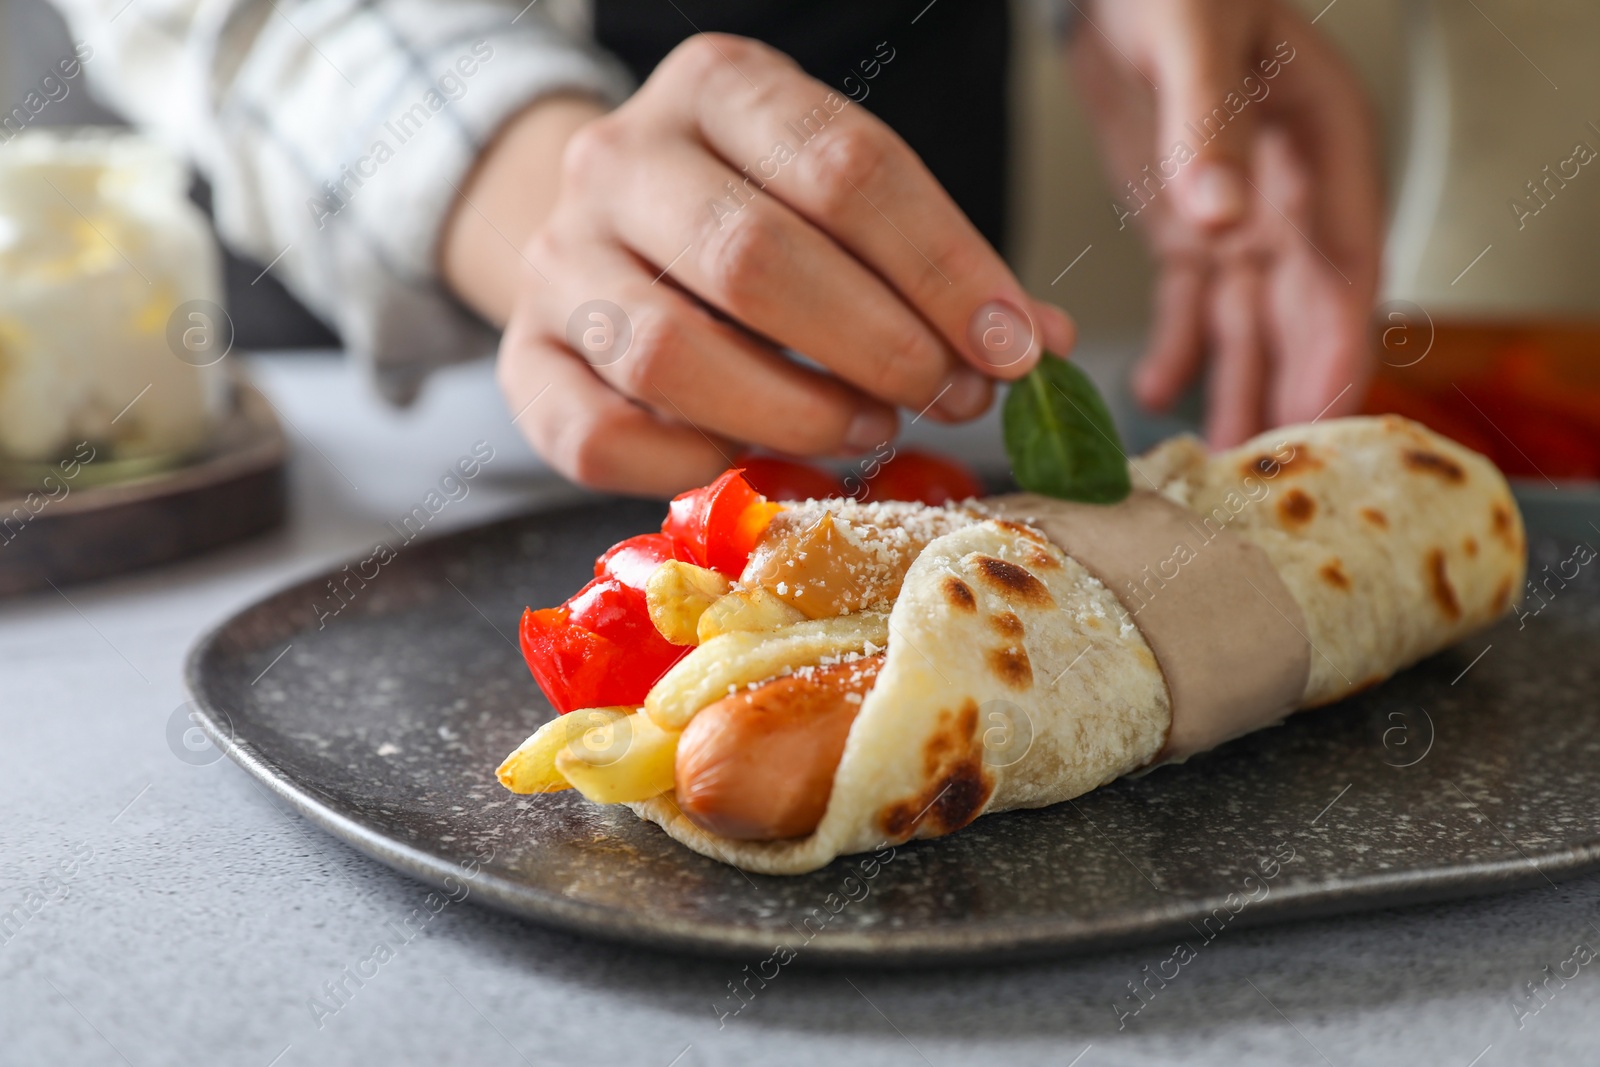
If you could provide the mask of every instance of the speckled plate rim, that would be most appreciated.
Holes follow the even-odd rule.
[[[218,723],[233,720],[211,700],[202,667],[212,648],[230,629],[274,599],[320,590],[339,565],[258,598],[206,632],[185,657],[184,680],[204,732],[228,757],[314,824],[371,858],[435,888],[452,890],[449,880],[469,886],[466,899],[542,925],[626,945],[701,955],[739,958],[770,953],[783,934],[772,929],[656,917],[575,901],[484,870],[468,875],[461,862],[397,840],[334,809]],[[796,963],[876,968],[945,963],[997,963],[1076,955],[1155,942],[1189,933],[1224,901],[1225,893],[1137,911],[1120,920],[1038,919],[918,927],[914,937],[894,928],[819,932],[798,954]],[[1373,909],[1439,902],[1528,889],[1600,870],[1600,839],[1515,860],[1467,863],[1451,867],[1358,876],[1320,884],[1284,886],[1234,918],[1229,927],[1255,927]],[[938,848],[938,840],[911,842],[901,848]],[[990,819],[1027,817],[1028,811],[994,814]]]

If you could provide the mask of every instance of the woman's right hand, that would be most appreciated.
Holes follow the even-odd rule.
[[[907,145],[882,122],[766,45],[732,36],[701,35],[677,47],[632,98],[610,114],[567,99],[563,119],[533,106],[488,151],[464,191],[441,245],[446,275],[463,298],[504,327],[497,376],[519,427],[543,457],[566,476],[594,488],[661,496],[710,481],[747,443],[797,455],[842,455],[868,450],[895,436],[898,407],[952,422],[977,417],[992,401],[992,378],[1014,379],[1033,367],[1043,346],[1064,355],[1075,333],[1064,311],[1033,300]],[[565,137],[558,173],[551,174],[550,140]],[[783,348],[805,354],[809,366],[785,357]]]

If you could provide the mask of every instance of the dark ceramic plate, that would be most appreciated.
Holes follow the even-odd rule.
[[[203,726],[239,763],[313,821],[368,854],[427,883],[536,921],[623,941],[738,956],[759,965],[781,944],[805,961],[879,963],[1064,954],[1135,941],[1184,939],[1195,952],[1228,927],[1532,886],[1600,866],[1600,733],[1595,694],[1600,691],[1600,564],[1565,564],[1580,576],[1552,593],[1538,614],[1507,622],[1355,699],[1050,809],[986,817],[956,835],[792,878],[751,876],[693,854],[623,808],[597,809],[573,793],[515,798],[494,781],[496,764],[550,714],[513,644],[522,606],[558,603],[585,580],[600,549],[659,522],[660,506],[602,502],[537,514],[398,549],[398,556],[301,583],[244,611],[204,639],[189,658],[188,678]],[[1535,569],[1572,558],[1573,541],[1535,540]]]

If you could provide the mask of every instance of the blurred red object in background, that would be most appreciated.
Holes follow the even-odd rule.
[[[772,500],[799,500],[849,495],[861,500],[918,501],[935,506],[985,494],[983,485],[969,467],[953,458],[915,449],[891,451],[887,459],[869,459],[843,480],[817,465],[776,456],[747,454],[739,458],[736,465],[743,470],[745,479],[760,493]]]
[[[843,495],[844,489],[840,479],[824,469],[804,462],[786,459],[776,456],[747,454],[738,459],[736,466],[742,469],[746,480],[760,493],[771,500],[792,501]]]
[[[951,458],[920,450],[902,449],[883,463],[875,478],[868,480],[869,499],[917,501],[934,506],[985,495],[983,485],[969,467]]]
[[[1410,343],[1426,354],[1402,366],[1383,360],[1363,408],[1369,414],[1393,413],[1408,417],[1491,458],[1509,477],[1600,480],[1600,327],[1592,324],[1536,324],[1452,323],[1431,326],[1425,344]],[[1379,345],[1380,359],[1388,346]]]

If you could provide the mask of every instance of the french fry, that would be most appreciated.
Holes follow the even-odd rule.
[[[729,591],[730,584],[726,578],[715,571],[677,560],[670,560],[658,565],[646,583],[646,600],[649,617],[656,628],[670,643],[681,645],[698,644],[697,625],[703,612],[715,601]]]
[[[673,787],[676,750],[680,733],[661,729],[642,710],[592,728],[557,752],[554,763],[563,778],[590,800],[599,803],[623,803],[645,800],[665,792]]]
[[[559,716],[543,725],[504,760],[497,770],[497,779],[510,791],[521,794],[544,793],[566,790],[572,787],[556,766],[557,754],[571,743],[580,740],[589,729],[606,725],[631,714],[636,709],[629,707],[604,707],[578,710]]]
[[[646,696],[645,709],[653,721],[665,730],[682,731],[699,710],[729,694],[730,688],[777,676],[785,670],[849,652],[880,651],[888,644],[887,614],[863,612],[855,615],[804,621],[771,633],[733,631],[716,636],[687,655],[664,674]]]
[[[703,643],[720,634],[735,631],[771,631],[803,621],[808,618],[797,608],[786,602],[764,587],[728,592],[710,604],[699,617],[697,628],[698,643]]]

